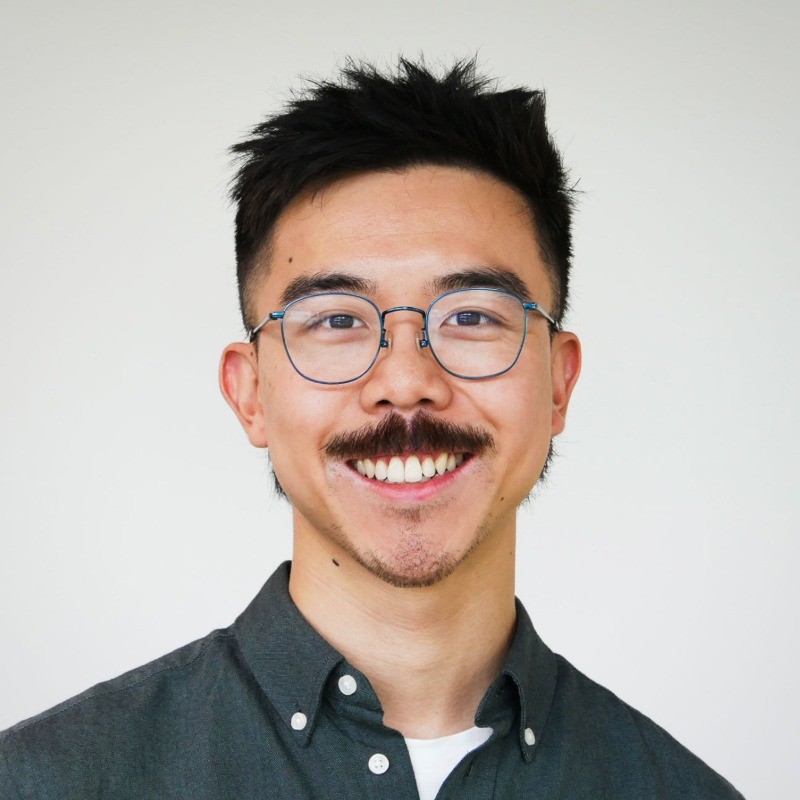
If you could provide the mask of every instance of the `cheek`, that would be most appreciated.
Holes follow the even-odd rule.
[[[524,474],[539,473],[549,450],[552,432],[552,422],[548,395],[538,387],[531,387],[513,408],[513,416],[508,419],[510,434],[513,438],[512,450],[517,461],[525,467],[520,471]]]
[[[552,433],[552,401],[549,375],[543,368],[534,369],[532,364],[520,363],[515,368],[521,370],[515,375],[511,371],[507,383],[495,385],[486,397],[484,408],[492,408],[495,412],[489,417],[496,432],[498,454],[520,468],[520,476],[540,471],[549,450]]]
[[[314,465],[322,463],[319,450],[335,430],[335,425],[343,419],[341,393],[327,390],[305,380],[295,373],[291,374],[276,370],[274,374],[261,383],[261,400],[264,413],[271,461],[282,484],[288,491],[300,481],[304,484],[314,480]]]
[[[260,364],[259,377],[259,397],[263,411],[271,450],[279,450],[286,440],[286,431],[294,428],[299,435],[308,427],[301,422],[314,419],[313,405],[314,401],[314,385],[302,378],[293,368],[282,350],[274,347],[265,353],[265,357]]]
[[[514,369],[496,383],[487,384],[482,399],[485,408],[493,408],[498,427],[529,433],[536,432],[541,434],[543,425],[547,426],[547,435],[549,435],[551,412],[551,382],[549,374],[538,361],[532,364],[532,359],[524,361],[520,360]]]

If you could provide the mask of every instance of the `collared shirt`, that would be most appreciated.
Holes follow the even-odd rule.
[[[96,687],[0,734],[0,796],[1,800],[176,799],[250,800],[270,798],[418,798],[414,775],[402,734],[383,725],[381,705],[367,678],[344,659],[304,620],[288,594],[289,563],[280,567],[232,627],[215,632],[145,666]],[[727,782],[649,720],[550,651],[539,638],[521,604],[517,603],[517,627],[505,664],[478,707],[474,724],[494,729],[486,744],[465,756],[444,782],[437,800],[499,798],[652,800],[656,798],[719,800],[742,797]]]

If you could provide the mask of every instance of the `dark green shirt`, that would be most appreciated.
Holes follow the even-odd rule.
[[[418,798],[414,775],[402,734],[383,725],[380,703],[367,679],[319,636],[304,619],[288,595],[289,563],[280,567],[232,627],[215,632],[156,661],[96,687],[0,734],[0,799],[87,800],[91,798],[256,800],[271,798]],[[519,602],[516,632],[505,664],[476,711],[475,724],[494,728],[488,743],[466,756],[445,781],[438,799],[523,798],[579,800],[679,798],[712,800],[741,797],[736,790],[651,721],[590,680],[542,643]]]

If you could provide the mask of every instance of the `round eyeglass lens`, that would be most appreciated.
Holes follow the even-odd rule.
[[[292,303],[286,308],[282,323],[283,338],[287,354],[295,368],[302,376],[315,382],[335,384],[355,380],[369,369],[377,356],[380,346],[381,320],[377,308],[365,298],[345,293],[328,293],[308,296]]]
[[[427,321],[429,342],[436,357],[442,366],[455,375],[468,378],[490,377],[506,371],[516,362],[523,344],[526,327],[526,312],[519,298],[502,290],[480,289],[465,289],[444,294],[434,302],[429,312]]]

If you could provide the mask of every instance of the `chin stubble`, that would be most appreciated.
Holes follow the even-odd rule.
[[[489,534],[493,525],[493,519],[483,521],[477,530],[468,548],[458,555],[446,551],[432,552],[427,536],[410,527],[398,534],[396,548],[387,554],[373,551],[364,553],[358,550],[339,525],[328,527],[324,533],[370,573],[389,585],[399,588],[422,588],[435,585],[449,576],[474,552]]]
[[[391,586],[401,588],[422,588],[434,585],[448,577],[477,549],[490,533],[494,520],[490,518],[484,521],[477,529],[468,548],[458,555],[446,551],[437,553],[431,552],[427,537],[415,530],[423,521],[423,509],[416,507],[393,507],[387,510],[389,515],[404,523],[404,530],[398,535],[396,548],[392,553],[384,555],[377,552],[359,552],[340,525],[329,526],[323,533],[371,574]],[[556,454],[551,440],[548,453],[539,477],[531,490],[517,507],[527,506],[543,486]],[[270,469],[274,489],[277,495],[291,503],[271,464]]]

